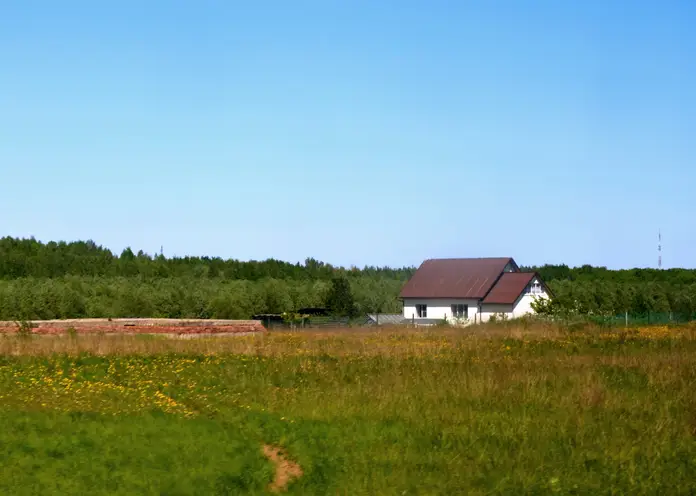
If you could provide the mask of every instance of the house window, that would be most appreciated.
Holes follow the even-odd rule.
[[[417,304],[416,307],[417,314],[419,318],[427,318],[427,305],[425,304]]]
[[[468,318],[468,305],[462,304],[452,304],[451,307],[452,316],[456,318]]]
[[[541,285],[538,281],[534,281],[529,287],[527,292],[534,295],[538,295],[543,293],[543,290]]]

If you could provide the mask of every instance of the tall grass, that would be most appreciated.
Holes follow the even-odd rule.
[[[263,444],[283,445],[305,474],[288,488],[295,494],[687,494],[695,491],[696,455],[696,337],[691,326],[615,330],[595,328],[569,330],[550,324],[504,324],[467,329],[295,332],[239,337],[183,340],[129,336],[0,337],[0,401],[4,428],[0,436],[4,454],[0,491],[10,494],[97,492],[103,494],[265,494],[275,472],[260,452]]]

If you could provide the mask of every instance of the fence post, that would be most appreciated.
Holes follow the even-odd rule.
[[[628,311],[626,311],[625,314],[625,326],[627,329],[628,325]]]

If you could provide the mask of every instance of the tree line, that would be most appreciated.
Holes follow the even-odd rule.
[[[545,265],[537,267],[529,267],[523,270],[535,270],[548,285],[554,296],[553,305],[547,308],[548,312],[563,314],[582,314],[613,316],[628,313],[632,315],[647,315],[653,313],[672,313],[682,317],[690,318],[696,314],[696,269],[665,269],[639,268],[615,270],[587,265],[572,268],[565,265]]]
[[[61,242],[44,243],[32,238],[19,238],[5,237],[0,240],[0,279],[13,279],[25,277],[50,278],[69,276],[133,277],[154,278],[186,277],[257,281],[266,278],[300,280],[330,280],[337,275],[354,276],[366,276],[399,280],[407,280],[415,269],[411,267],[397,268],[367,266],[363,268],[344,268],[321,262],[309,257],[302,264],[270,259],[259,261],[244,261],[214,257],[166,257],[161,254],[151,255],[140,250],[136,253],[130,248],[125,249],[118,255],[93,241]]]
[[[33,320],[75,318],[117,318],[122,317],[247,319],[256,314],[278,314],[295,311],[303,308],[328,306],[338,314],[362,315],[376,311],[383,313],[397,313],[401,311],[401,303],[396,299],[403,282],[398,280],[378,279],[365,276],[349,278],[340,276],[333,280],[286,280],[267,278],[259,281],[231,280],[183,277],[152,279],[138,277],[96,277],[67,276],[58,278],[22,278],[11,280],[0,280],[0,320]],[[348,281],[348,294],[331,290],[341,286],[341,281]]]
[[[0,320],[99,317],[246,318],[256,314],[293,312],[305,307],[328,307],[335,314],[400,313],[402,308],[398,295],[404,284],[415,271],[415,267],[392,268],[386,267],[343,268],[309,258],[303,263],[290,263],[277,260],[250,261],[205,257],[167,257],[134,252],[128,248],[117,254],[91,241],[41,243],[33,238],[25,239],[7,237],[0,239]],[[605,315],[673,312],[690,315],[696,314],[696,269],[657,270],[653,269],[610,270],[605,267],[554,265],[545,265],[522,270],[536,270],[552,291],[554,298],[548,312]]]

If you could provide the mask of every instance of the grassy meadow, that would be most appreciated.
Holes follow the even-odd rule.
[[[288,494],[319,495],[516,494],[695,494],[696,486],[696,326],[648,327],[633,330],[584,327],[572,330],[541,323],[514,322],[463,329],[409,330],[405,329],[275,332],[259,336],[183,340],[145,336],[72,336],[42,337],[0,336],[0,494],[25,495],[121,494],[184,495],[270,494],[280,466],[268,459],[268,446],[281,447],[302,470],[286,476]]]

